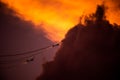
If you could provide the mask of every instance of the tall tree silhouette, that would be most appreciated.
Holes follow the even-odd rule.
[[[74,27],[68,31],[65,38],[62,43],[61,47],[56,54],[55,60],[47,63],[43,65],[44,71],[43,69],[43,74],[36,80],[116,80],[120,79],[120,77],[118,74],[120,71],[119,67],[120,59],[120,35],[120,26],[116,24],[113,25],[109,23],[110,22],[105,19],[105,9],[104,5],[99,6],[99,4],[96,11],[96,13],[89,17],[85,19],[85,24],[79,24]]]

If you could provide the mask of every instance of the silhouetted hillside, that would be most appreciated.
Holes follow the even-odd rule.
[[[44,69],[43,74],[36,80],[119,80],[120,78],[119,74],[120,72],[120,65],[119,67],[120,61],[120,26],[116,24],[110,24],[109,21],[106,20],[105,15],[105,9],[104,5],[100,5],[102,6],[98,6],[95,14],[93,14],[88,17],[86,17],[85,24],[79,24],[74,27],[68,31],[68,32],[66,35],[65,39],[64,39],[60,49],[59,50],[56,54],[55,60],[51,62],[49,62],[43,65]]]

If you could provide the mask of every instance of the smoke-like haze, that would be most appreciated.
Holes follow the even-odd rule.
[[[44,36],[45,34],[42,30],[34,29],[35,25],[30,22],[32,21],[25,21],[22,19],[16,16],[14,16],[16,12],[15,12],[9,8],[8,8],[6,4],[0,3],[0,56],[3,55],[11,55],[18,54],[29,51],[37,49],[42,48],[51,44],[54,44]],[[31,62],[27,64],[24,64],[27,58],[27,56],[30,56],[29,52],[27,55],[11,57],[0,57],[0,80],[35,80],[38,75],[42,72],[42,63],[43,63],[52,59],[55,51],[58,48],[52,48],[54,49],[50,49],[40,52],[40,54],[35,56],[34,57],[34,61]]]
[[[120,72],[119,66],[120,60],[120,37],[120,26],[116,24],[112,25],[108,20],[106,20],[105,14],[106,10],[104,5],[100,5],[102,6],[98,6],[96,12],[88,17],[85,18],[85,24],[79,24],[74,27],[68,31],[68,32],[66,35],[65,39],[64,39],[60,49],[59,50],[56,54],[55,60],[51,62],[49,62],[44,65],[43,64],[44,69],[43,74],[36,80],[119,80],[120,78],[119,74]]]
[[[116,23],[120,24],[119,20],[120,18],[119,16],[120,12],[120,4],[119,0],[90,0],[92,1],[86,0],[0,0],[3,2],[7,4],[8,4],[9,8],[13,9],[13,10],[18,13],[14,15],[18,16],[22,19],[26,20],[31,21],[35,24],[37,28],[41,28],[48,34],[46,35],[50,40],[55,41],[59,41],[64,38],[65,33],[77,23],[79,22],[79,17],[83,15],[87,15],[94,12],[95,10],[96,5],[100,4],[104,2],[108,8],[108,10],[106,14],[107,16],[107,20],[108,18],[111,23],[117,22]],[[38,26],[41,25],[43,26]]]

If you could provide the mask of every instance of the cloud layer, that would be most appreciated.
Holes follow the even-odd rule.
[[[108,8],[108,10],[106,14],[107,19],[112,23],[115,23],[120,24],[119,19],[120,19],[119,15],[120,13],[119,4],[120,4],[119,0],[90,0],[92,1],[86,0],[33,0],[16,0],[18,1],[12,0],[0,0],[3,2],[7,4],[9,8],[13,9],[18,14],[14,14],[20,17],[22,19],[33,22],[36,26],[37,25],[37,28],[41,28],[47,33],[46,37],[47,37],[51,40],[55,41],[59,41],[63,39],[67,31],[73,26],[79,22],[79,17],[83,15],[87,15],[94,12],[96,8],[97,5],[102,3],[104,2]],[[42,24],[42,26],[38,26],[38,25]]]

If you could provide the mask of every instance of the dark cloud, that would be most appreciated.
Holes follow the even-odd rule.
[[[23,48],[24,51],[28,46],[26,45],[29,45],[29,49],[31,46],[31,50],[32,49],[34,45],[34,47],[37,48],[39,45],[37,45],[36,44],[39,42],[41,45],[41,41],[45,41],[46,43],[47,39],[44,37],[45,33],[41,30],[39,30],[37,31],[34,27],[35,25],[31,23],[33,22],[28,21],[24,21],[19,18],[16,16],[14,15],[17,14],[17,13],[12,10],[8,8],[6,4],[1,3],[0,12],[0,36],[1,38],[0,42],[1,46],[0,44],[1,49],[0,47],[1,50],[0,51],[4,52],[8,52],[6,51],[10,52],[6,49],[12,50],[11,49],[15,50],[13,49],[21,49],[20,52]],[[33,41],[35,40],[36,42]],[[36,45],[36,46],[36,47],[35,46]]]
[[[65,39],[64,39],[60,49],[59,50],[56,54],[55,60],[51,62],[49,62],[43,65],[44,69],[43,73],[42,74],[37,80],[116,80],[120,79],[119,73],[120,71],[119,67],[120,59],[119,60],[120,54],[120,30],[119,28],[120,26],[116,24],[110,24],[105,18],[105,10],[103,4],[102,6],[98,6],[95,14],[91,15],[90,17],[86,17],[85,24],[79,24],[74,27],[68,31],[68,32],[66,35]]]
[[[0,55],[3,55],[16,54],[28,51],[34,50],[40,48],[41,48],[48,45],[52,43],[52,42],[44,37],[45,33],[44,34],[42,30],[38,30],[34,29],[35,25],[34,25],[29,21],[25,21],[21,19],[16,16],[15,17],[16,12],[11,9],[8,8],[6,4],[0,2]],[[43,62],[41,58],[43,58],[40,56],[44,56],[46,55],[43,55],[39,56],[38,62],[34,60],[32,64],[24,65],[23,65],[21,61],[24,61],[22,60],[18,62],[13,63],[13,64],[9,62],[10,63],[3,65],[5,64],[0,64],[0,80],[31,80],[35,79],[38,74],[40,74],[42,69],[40,69],[40,66]],[[0,63],[5,61],[13,60],[16,59],[14,60],[21,58],[18,56],[15,57],[5,58],[0,57]],[[6,67],[10,67],[11,68],[6,68]],[[13,68],[14,66],[16,68]],[[13,67],[11,67],[12,65]],[[36,67],[37,66],[39,67]]]

